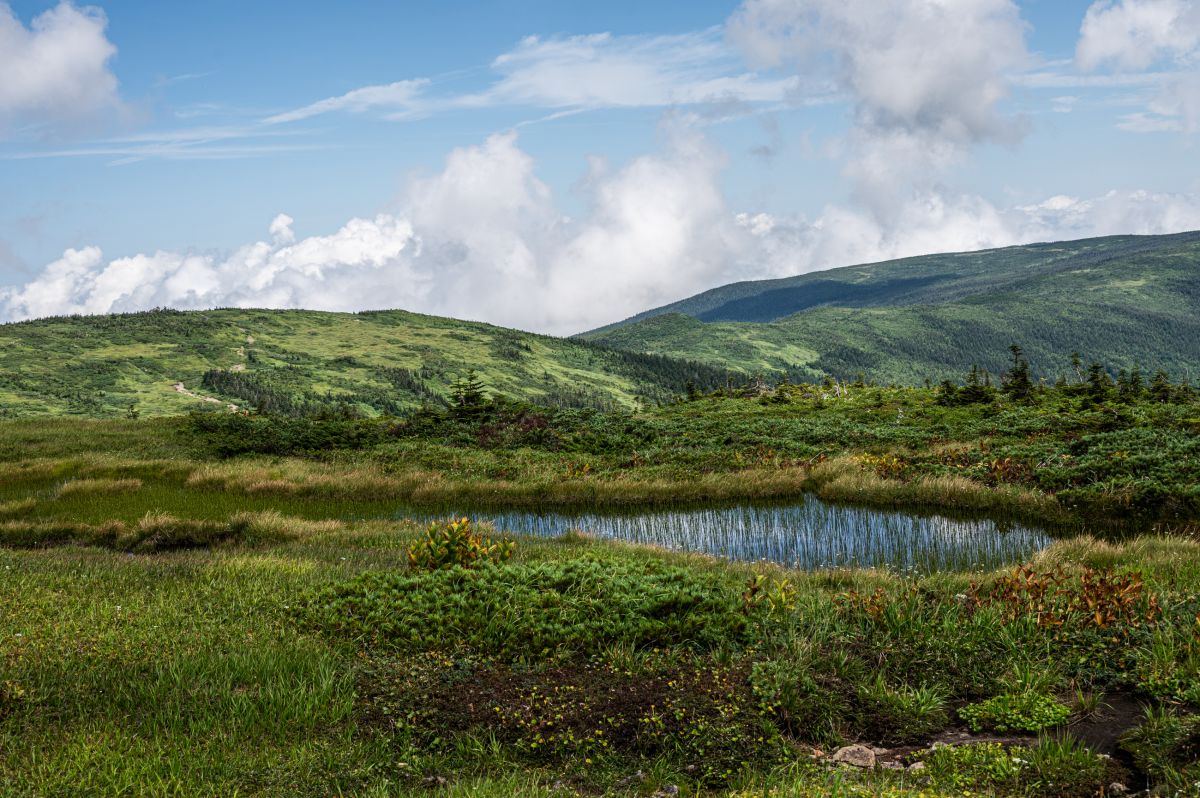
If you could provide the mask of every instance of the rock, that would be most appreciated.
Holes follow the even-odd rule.
[[[946,748],[951,746],[949,744],[941,741],[934,741],[930,746],[930,750],[937,750],[941,748]]]
[[[1107,794],[1115,796],[1118,795],[1124,795],[1129,792],[1129,788],[1124,784],[1120,782],[1114,782],[1107,786]]]
[[[674,784],[668,784],[653,794],[651,798],[674,798],[679,795],[679,787]]]
[[[872,749],[866,746],[856,744],[841,748],[833,754],[832,761],[841,764],[845,764],[861,768],[873,768],[876,763],[876,754]]]
[[[873,753],[877,756],[885,755],[889,753],[889,749],[880,747],[872,747],[871,749]]]
[[[880,767],[891,770],[904,770],[905,766],[900,762],[892,760],[894,761],[886,761],[881,763]]]
[[[632,775],[622,778],[615,785],[619,787],[625,787],[633,784],[642,782],[645,778],[645,773],[639,769]]]
[[[793,743],[793,750],[798,758],[806,758],[812,760],[819,760],[826,756],[825,752],[818,748],[800,743]]]
[[[926,764],[922,761],[918,761],[909,765],[908,768],[909,771],[922,771],[926,769]]]

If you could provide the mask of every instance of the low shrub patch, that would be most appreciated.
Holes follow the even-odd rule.
[[[288,520],[275,513],[238,513],[227,522],[180,519],[165,513],[148,513],[135,524],[113,521],[96,525],[67,521],[49,520],[0,522],[0,546],[15,548],[45,548],[69,545],[92,546],[134,553],[148,554],[182,549],[205,548],[226,544],[283,542],[294,536]],[[308,523],[310,527],[323,525]]]
[[[222,458],[244,454],[301,455],[318,453],[339,449],[363,449],[372,447],[388,439],[390,427],[388,423],[370,419],[348,418],[293,417],[281,415],[250,415],[222,412],[194,412],[188,418],[187,431],[205,448]]]
[[[435,651],[464,652],[507,660],[547,660],[593,655],[614,644],[641,649],[674,646],[699,652],[738,646],[747,642],[749,622],[737,583],[726,577],[668,565],[656,560],[636,561],[586,557],[559,562],[483,564],[473,569],[456,568],[414,573],[370,572],[309,597],[299,610],[310,625],[372,645],[413,652]]]
[[[645,761],[665,759],[703,785],[722,783],[752,765],[759,767],[777,760],[781,752],[779,738],[749,689],[744,665],[720,665],[708,659],[663,659],[635,672],[601,664],[571,665],[534,670],[503,665],[481,665],[432,657],[404,664],[376,659],[360,673],[357,684],[362,716],[367,725],[381,727],[426,750],[449,747],[453,738],[472,735],[495,740],[520,759],[540,765],[588,769],[591,765],[621,763],[626,774]]]
[[[833,674],[813,667],[811,662],[782,659],[757,662],[753,666],[750,677],[753,691],[763,707],[788,734],[811,743],[833,746],[844,742],[854,735],[854,713],[851,698],[853,691]]]
[[[932,749],[921,756],[932,784],[942,788],[961,792],[965,790],[1010,790],[1017,786],[1022,769],[1027,762],[1027,751],[1023,749],[1011,749],[999,743],[976,743],[960,746],[945,746]]]
[[[949,721],[945,691],[936,687],[901,685],[889,685],[880,675],[873,682],[859,687],[858,697],[863,729],[870,739],[889,744],[920,742],[947,727]]]
[[[979,703],[966,706],[958,710],[959,715],[974,732],[989,730],[1003,733],[1012,731],[1036,733],[1045,729],[1062,725],[1070,717],[1071,709],[1052,696],[1029,692],[1014,694],[1003,694]]]

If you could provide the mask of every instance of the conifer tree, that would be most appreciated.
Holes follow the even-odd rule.
[[[454,415],[461,418],[472,418],[480,415],[487,405],[487,397],[484,384],[478,377],[474,369],[468,369],[464,376],[451,385],[450,391],[451,399],[451,410]]]
[[[1028,398],[1032,394],[1033,386],[1030,376],[1029,365],[1024,356],[1022,348],[1016,344],[1011,344],[1010,349],[1012,364],[1008,372],[1004,375],[1002,385],[1004,391],[1014,399],[1021,400]]]

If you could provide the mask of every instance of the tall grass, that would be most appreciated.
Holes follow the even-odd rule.
[[[812,469],[805,484],[818,496],[826,500],[902,508],[934,508],[983,513],[1045,525],[1065,525],[1078,523],[1053,497],[1033,490],[1008,485],[991,487],[958,476],[927,476],[905,481],[884,478],[864,469],[850,457],[841,457],[819,464]]]

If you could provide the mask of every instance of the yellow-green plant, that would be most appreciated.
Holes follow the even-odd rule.
[[[507,538],[495,541],[479,532],[477,527],[467,516],[457,520],[450,519],[431,523],[424,537],[409,548],[408,557],[410,567],[420,570],[435,570],[456,567],[471,567],[481,562],[503,562],[511,559],[515,549],[515,542]]]
[[[19,683],[9,680],[0,681],[0,719],[6,715],[25,699],[26,693],[24,689]]]

